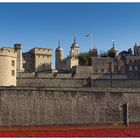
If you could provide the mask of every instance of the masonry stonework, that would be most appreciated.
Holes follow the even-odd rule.
[[[129,105],[129,117],[130,123],[140,123],[140,101],[139,103],[140,97],[140,89],[124,89],[126,88],[120,89],[106,88],[102,89],[98,88],[66,88],[32,88],[22,87],[4,88],[0,87],[0,126],[13,126],[18,125],[22,126],[27,125],[25,126],[34,125],[44,125],[75,124],[120,124],[124,123],[124,113],[123,104],[128,103]]]
[[[13,50],[15,49],[9,48],[1,48],[0,51],[0,86],[16,86],[16,61],[17,53]]]

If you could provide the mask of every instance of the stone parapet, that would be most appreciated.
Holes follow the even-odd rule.
[[[4,48],[0,48],[0,56],[5,56],[12,57],[16,58],[17,56],[17,54],[15,50],[13,49],[15,48],[10,48],[2,47]]]

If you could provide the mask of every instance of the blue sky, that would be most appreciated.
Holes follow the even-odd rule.
[[[61,46],[64,50],[66,56],[69,54],[70,47],[73,42],[73,35],[76,34],[77,38],[77,42],[80,46],[80,51],[88,51],[91,47],[90,39],[84,36],[90,32],[94,33],[93,34],[93,40],[95,45],[99,52],[102,50],[106,50],[112,47],[112,40],[116,40],[115,41],[116,48],[120,51],[133,47],[134,43],[140,44],[140,3],[0,3],[0,47],[6,46],[12,48],[14,43],[21,43],[23,46],[23,51],[25,52],[34,47],[51,48],[53,49],[53,64],[54,62],[54,58],[55,50],[58,45],[58,39],[62,40],[61,41]]]

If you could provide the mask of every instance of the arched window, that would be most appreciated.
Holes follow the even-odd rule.
[[[129,71],[132,71],[132,66],[129,66]]]
[[[137,65],[136,67],[135,65],[135,71],[139,70],[138,69]]]

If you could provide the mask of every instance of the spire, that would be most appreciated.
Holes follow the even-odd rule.
[[[74,44],[76,44],[76,36],[74,34]]]
[[[60,49],[60,40],[58,40],[58,46]]]
[[[113,49],[115,47],[114,40],[112,40],[113,44]]]
[[[135,46],[137,46],[137,43],[135,43]]]

